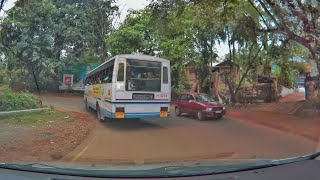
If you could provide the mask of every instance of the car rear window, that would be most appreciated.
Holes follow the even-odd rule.
[[[180,101],[188,101],[188,95],[184,94],[183,93],[180,97]]]

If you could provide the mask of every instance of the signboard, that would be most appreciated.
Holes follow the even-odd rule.
[[[73,85],[73,75],[71,74],[64,74],[63,77],[63,84],[64,86],[68,86],[69,87]]]
[[[77,91],[84,91],[84,86],[85,86],[84,82],[86,77],[88,73],[99,65],[98,63],[89,63],[87,64],[76,64],[68,66],[65,67],[61,75],[61,80],[59,88],[61,90],[65,90],[69,89]]]
[[[92,95],[95,97],[101,97],[102,95],[102,85],[100,84],[96,84],[98,85],[93,85]]]

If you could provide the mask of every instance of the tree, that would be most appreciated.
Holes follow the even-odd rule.
[[[307,58],[308,57],[308,53],[305,47],[293,41],[294,42],[287,42],[289,43],[279,45],[275,44],[271,45],[268,51],[268,56],[273,60],[272,63],[278,67],[275,72],[276,75],[278,80],[278,84],[287,87],[293,88],[294,86],[294,81],[295,79],[298,75],[298,69],[295,68],[294,63],[293,61],[292,63],[292,58],[297,57],[303,57]]]
[[[118,29],[111,34],[106,40],[106,41],[109,46],[110,51],[112,55],[123,54],[130,54],[136,52],[142,53],[148,55],[155,55],[159,48],[158,49],[159,44],[159,40],[155,31],[151,25],[150,13],[146,8],[145,10],[135,11],[131,11],[127,16],[125,20]]]
[[[115,19],[118,18],[119,13],[118,12],[118,6],[114,5],[116,1],[112,0],[86,0],[84,1],[86,8],[86,14],[87,22],[89,22],[88,27],[93,34],[93,38],[94,37],[91,41],[91,47],[98,53],[101,60],[104,61],[109,55],[107,44],[104,40],[109,37],[114,29],[113,25],[112,24]]]
[[[229,48],[229,55],[223,58],[232,65],[240,64],[243,70],[240,80],[236,82],[230,74],[226,74],[229,89],[232,97],[232,101],[236,102],[236,96],[243,83],[247,81],[253,82],[253,74],[258,65],[264,65],[269,66],[273,63],[281,64],[283,69],[289,69],[288,59],[294,54],[288,53],[294,49],[291,45],[293,38],[289,38],[288,33],[284,33],[281,28],[277,29],[279,24],[269,15],[280,13],[283,17],[276,18],[277,21],[283,21],[285,26],[290,26],[294,27],[292,22],[288,21],[298,13],[292,13],[290,18],[283,15],[290,15],[290,6],[285,6],[287,1],[280,3],[285,9],[277,11],[269,5],[265,8],[261,3],[267,3],[272,1],[266,0],[247,1],[233,0],[228,1],[224,0],[213,1],[211,0],[191,0],[187,1],[183,0],[152,0],[149,6],[145,9],[148,13],[143,16],[140,15],[133,18],[129,16],[126,20],[127,22],[118,29],[114,34],[114,38],[109,39],[109,43],[113,43],[112,47],[119,52],[124,51],[128,53],[145,48],[143,35],[147,29],[151,29],[153,34],[157,41],[150,41],[155,43],[152,46],[157,48],[157,55],[171,60],[173,84],[178,85],[183,78],[183,70],[186,64],[192,63],[197,69],[197,75],[203,91],[205,91],[204,87],[211,78],[210,66],[212,62],[216,61],[216,52],[215,45],[222,43],[228,44]],[[304,1],[301,5],[308,6],[310,13],[315,19],[317,11],[314,9],[319,4],[314,2],[308,5],[308,1]],[[144,16],[150,23],[143,23],[136,20]],[[284,47],[279,54],[273,51],[274,47]],[[300,33],[303,29],[299,28],[291,30]],[[118,43],[127,40],[124,44]],[[300,6],[298,1],[295,5]],[[313,33],[314,29],[308,30]],[[294,24],[298,27],[299,23]],[[319,37],[314,35],[310,37]],[[134,23],[127,23],[130,21]]]
[[[59,84],[58,76],[64,66],[69,64],[87,61],[86,57],[95,58],[101,61],[107,56],[106,47],[105,43],[103,39],[111,33],[112,29],[111,24],[113,20],[114,14],[117,10],[117,6],[111,5],[112,1],[108,0],[95,0],[87,1],[83,0],[77,1],[69,0],[65,1],[59,0],[43,0],[39,1],[35,0],[21,0],[16,2],[15,6],[7,12],[7,16],[1,23],[2,27],[0,37],[1,40],[0,47],[5,54],[6,59],[12,61],[17,60],[20,64],[16,67],[22,67],[28,70],[29,74],[33,74],[36,84],[38,83],[37,76],[42,73],[47,75],[49,79],[55,79],[56,89]],[[15,64],[11,62],[7,64]]]
[[[320,29],[319,25],[320,9],[320,5],[319,1],[312,1],[290,0],[257,0],[257,2],[252,4],[257,10],[263,12],[259,14],[265,19],[268,18],[271,22],[265,25],[270,28],[264,29],[262,31],[275,32],[279,32],[283,37],[283,41],[287,41],[292,40],[297,42],[306,47],[310,52],[316,63],[317,63],[318,69],[320,69]]]
[[[10,57],[14,56],[13,59],[17,59],[22,66],[28,70],[30,74],[32,74],[36,84],[39,93],[40,91],[38,84],[37,76],[41,70],[46,68],[44,65],[47,60],[49,60],[44,57],[49,54],[52,50],[51,44],[53,44],[52,40],[50,37],[50,33],[53,28],[53,23],[50,21],[53,16],[55,16],[56,11],[54,11],[55,7],[52,3],[47,3],[43,6],[42,2],[36,1],[29,1],[29,7],[27,8],[20,6],[20,2],[17,2],[17,6],[8,12],[8,18],[5,19],[2,24],[1,35],[2,48],[7,56]]]

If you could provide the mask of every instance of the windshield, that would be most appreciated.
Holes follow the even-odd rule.
[[[161,89],[161,62],[148,61],[134,60],[129,60],[128,58],[127,62],[126,77],[126,90],[129,91],[145,91],[149,92],[149,91],[153,92],[158,91],[158,93]]]
[[[195,95],[195,97],[196,101],[201,102],[215,102],[215,100],[209,96],[208,95],[198,94],[200,95]]]
[[[319,151],[320,139],[320,26],[320,0],[289,1],[271,0],[64,0],[0,0],[0,169],[2,163],[33,164],[25,167],[42,167],[49,162],[65,170],[64,162],[74,169],[96,170],[119,169],[140,170],[150,165],[165,171],[189,164],[195,167],[204,166],[219,166],[221,170],[225,164],[268,162],[312,154]],[[177,168],[175,173],[181,173]]]

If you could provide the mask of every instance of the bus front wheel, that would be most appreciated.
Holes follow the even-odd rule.
[[[88,104],[87,98],[85,101],[85,107],[87,111],[90,111],[91,110]]]

